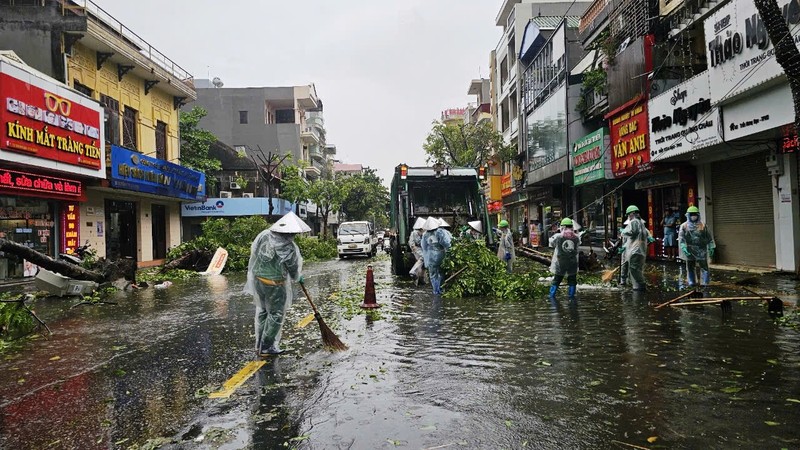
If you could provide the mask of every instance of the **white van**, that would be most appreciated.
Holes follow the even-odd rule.
[[[371,223],[367,221],[356,221],[352,222],[344,222],[339,225],[337,236],[337,248],[339,259],[352,255],[358,255],[371,256],[375,255],[377,247],[377,241]]]

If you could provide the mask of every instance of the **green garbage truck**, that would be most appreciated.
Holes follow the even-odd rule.
[[[430,216],[443,219],[451,225],[451,232],[457,236],[461,227],[472,221],[480,221],[487,246],[495,246],[495,237],[491,230],[481,178],[478,170],[471,168],[423,167],[410,167],[404,163],[396,166],[391,186],[391,199],[390,224],[391,228],[390,251],[392,262],[392,274],[407,276],[415,260],[408,245],[408,239],[417,218],[426,218]]]

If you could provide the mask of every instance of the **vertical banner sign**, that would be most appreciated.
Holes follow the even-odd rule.
[[[80,238],[79,233],[79,226],[80,222],[79,211],[79,205],[76,203],[64,203],[61,213],[61,223],[62,235],[60,252],[72,254],[79,245]]]
[[[655,222],[654,207],[653,190],[648,188],[648,193],[647,197],[648,205],[647,204],[648,212],[648,222],[647,220],[648,227],[651,232],[655,230]],[[648,254],[652,257],[656,256],[659,249],[657,245],[650,245],[648,250]]]
[[[634,175],[641,170],[646,170],[649,165],[650,157],[648,142],[648,122],[646,104],[643,100],[637,102],[632,106],[611,117],[611,125],[610,129],[612,150],[612,171],[615,178],[622,178]]]
[[[504,197],[510,195],[512,192],[512,173],[507,173],[502,176],[501,183],[502,181],[501,187],[502,185],[501,195]]]
[[[606,130],[602,128],[580,139],[574,144],[573,151],[573,171],[574,177],[573,184],[578,185],[605,178],[604,167],[604,154],[605,140]]]

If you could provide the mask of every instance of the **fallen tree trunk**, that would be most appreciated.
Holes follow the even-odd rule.
[[[103,274],[87,270],[82,267],[69,263],[52,259],[51,257],[25,246],[6,239],[0,239],[0,251],[12,254],[29,261],[44,269],[78,280],[93,281],[98,283],[102,283],[108,281]]]
[[[530,259],[549,267],[551,264],[551,257],[543,253],[534,250],[527,247],[518,247],[517,253]]]
[[[203,249],[194,249],[163,265],[159,271],[160,274],[168,270],[175,269],[195,270],[196,271],[205,270],[208,265],[211,261],[213,257],[213,252]]]

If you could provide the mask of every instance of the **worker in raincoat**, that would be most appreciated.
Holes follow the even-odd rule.
[[[482,239],[482,224],[480,220],[468,222],[462,233],[462,237],[472,241],[476,241]]]
[[[707,227],[700,219],[700,210],[695,206],[690,206],[687,210],[686,216],[687,220],[679,227],[678,240],[680,248],[686,262],[688,285],[693,287],[696,283],[696,266],[700,265],[701,273],[701,284],[707,286],[710,281],[710,274],[708,264],[708,259],[713,257],[715,249],[715,243],[713,237]]]
[[[560,222],[561,230],[549,238],[549,246],[554,249],[551,263],[550,270],[554,275],[550,288],[549,295],[549,299],[555,299],[558,288],[565,276],[567,277],[568,295],[570,299],[574,299],[576,293],[577,283],[577,274],[579,266],[579,254],[580,238],[578,234],[574,232],[574,222],[569,218],[565,218]]]
[[[291,211],[273,225],[260,233],[252,243],[246,283],[244,292],[253,295],[256,307],[255,318],[256,350],[259,356],[278,354],[283,352],[279,346],[285,313],[291,304],[293,293],[289,285],[293,279],[303,284],[302,268],[303,260],[298,247],[293,239],[296,234],[311,231],[310,227]]]
[[[413,229],[409,236],[408,245],[412,252],[416,260],[416,261],[409,273],[414,280],[415,284],[418,284],[424,282],[424,262],[421,244],[423,233],[423,226],[426,220],[418,217],[413,226]]]
[[[443,275],[441,271],[441,264],[444,258],[446,251],[450,248],[451,244],[450,234],[441,228],[440,221],[433,217],[429,217],[422,228],[426,231],[423,235],[421,246],[423,254],[425,266],[429,273],[429,275],[434,295],[441,295],[441,286]]]
[[[443,231],[450,241],[452,241],[452,234],[449,229],[451,226],[449,223],[442,218],[438,218],[438,219],[440,223],[440,229]]]
[[[634,204],[625,209],[628,216],[628,224],[622,231],[624,243],[622,258],[623,258],[623,267],[627,262],[627,274],[622,274],[623,278],[630,278],[632,285],[634,291],[644,291],[646,287],[646,283],[644,277],[644,267],[649,241],[652,239],[644,221],[641,217],[639,209]]]
[[[515,258],[515,252],[513,239],[513,235],[510,229],[507,221],[504,219],[498,223],[498,228],[500,233],[499,240],[499,244],[497,253],[497,257],[506,263],[506,267],[507,273],[512,273],[513,266],[513,262]]]

